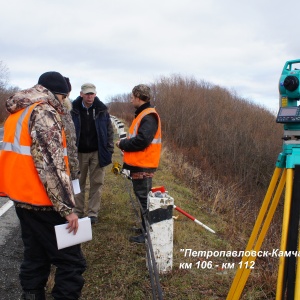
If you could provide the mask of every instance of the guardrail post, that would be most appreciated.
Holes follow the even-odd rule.
[[[157,264],[157,268],[159,273],[164,273],[168,272],[172,270],[173,258],[173,211],[174,199],[170,197],[163,187],[157,188],[152,188],[148,195],[148,219],[150,227],[149,231],[153,250],[155,258]]]
[[[117,129],[117,124],[115,123],[119,120],[114,116],[110,115],[111,120],[115,128]]]
[[[124,125],[122,122],[118,124],[118,133],[121,134],[124,132]]]

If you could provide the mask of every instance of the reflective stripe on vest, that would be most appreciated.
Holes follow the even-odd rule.
[[[29,127],[29,122],[31,114],[34,108],[42,102],[37,102],[18,112],[9,116],[4,126],[3,150],[0,156],[0,194],[9,196],[12,200],[38,206],[53,206],[47,194],[44,186],[41,181],[37,171],[30,151],[32,142]],[[62,135],[64,151],[64,157],[66,164],[68,174],[69,174],[67,153],[66,150],[66,140],[64,131],[62,129]]]
[[[157,116],[158,124],[158,128],[155,134],[154,138],[149,146],[142,151],[128,152],[125,151],[123,158],[125,163],[129,165],[138,167],[147,168],[157,168],[159,164],[161,148],[161,124],[159,116],[154,108],[147,108],[140,113],[133,121],[129,130],[128,139],[133,138],[137,136],[139,127],[142,119],[147,115],[153,113]]]
[[[3,139],[3,150],[6,151],[12,151],[20,154],[27,155],[31,155],[30,151],[30,147],[26,146],[21,146],[20,144],[20,140],[22,125],[24,119],[29,110],[30,106],[28,106],[21,115],[17,123],[14,139],[14,142],[12,143],[5,142]]]

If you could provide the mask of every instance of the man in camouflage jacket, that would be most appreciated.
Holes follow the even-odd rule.
[[[68,231],[76,234],[78,227],[78,216],[72,211],[75,202],[70,178],[66,171],[62,142],[62,126],[61,115],[66,114],[66,108],[61,104],[67,93],[67,87],[63,77],[57,72],[47,72],[42,74],[37,85],[29,89],[18,92],[7,100],[6,105],[8,111],[13,114],[37,102],[43,101],[33,109],[30,118],[29,125],[32,142],[30,150],[35,167],[39,177],[53,206],[37,206],[26,203],[15,202],[16,211],[20,221],[24,246],[24,259],[21,265],[20,274],[20,280],[23,291],[22,299],[45,299],[45,288],[50,271],[51,263],[56,266],[55,284],[51,294],[56,299],[79,299],[84,282],[82,275],[86,268],[86,263],[79,244],[58,251],[57,247],[54,226],[68,222]]]

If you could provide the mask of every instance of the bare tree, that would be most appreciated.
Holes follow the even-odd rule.
[[[8,83],[9,71],[6,65],[1,61],[0,62],[0,91],[1,91],[6,88],[6,87]]]
[[[20,89],[17,87],[12,87],[8,86],[9,80],[9,70],[7,66],[1,61],[0,62],[0,125],[3,123],[8,115],[8,113],[6,109],[5,104],[6,99],[12,95],[14,93]]]

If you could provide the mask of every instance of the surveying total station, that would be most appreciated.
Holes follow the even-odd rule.
[[[300,248],[298,245],[300,198],[300,107],[298,104],[300,97],[300,59],[287,61],[284,66],[279,82],[279,112],[275,121],[284,125],[283,144],[283,148],[278,157],[273,175],[249,240],[244,253],[250,254],[242,258],[241,268],[238,269],[227,296],[227,300],[239,300],[257,255],[260,251],[260,249],[275,212],[284,189],[285,187],[283,217],[278,271],[276,293],[276,300],[288,299],[289,300],[300,299]]]

